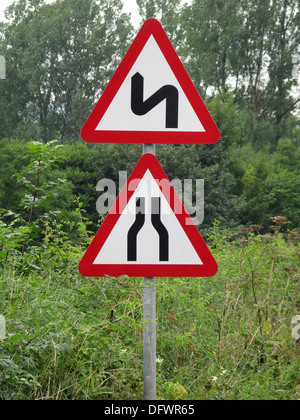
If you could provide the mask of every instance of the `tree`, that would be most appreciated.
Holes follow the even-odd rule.
[[[2,135],[12,136],[14,126],[19,128],[14,132],[22,137],[40,137],[45,141],[55,138],[63,139],[78,139],[81,128],[96,101],[106,86],[121,58],[124,54],[132,35],[132,29],[128,16],[121,11],[123,6],[120,0],[58,0],[54,3],[46,4],[44,0],[19,0],[7,9],[6,15],[8,22],[4,31],[5,38],[1,45],[1,49],[6,57],[8,77],[6,83],[1,85],[1,108],[10,107],[4,118],[10,122],[1,126]]]
[[[275,10],[274,15],[275,19],[270,40],[270,59],[268,69],[269,79],[270,81],[266,95],[266,108],[274,117],[276,122],[275,129],[275,148],[278,143],[280,138],[286,136],[286,124],[282,124],[286,116],[296,109],[300,101],[300,96],[298,87],[299,81],[300,47],[300,4],[299,0],[278,0],[274,2]]]
[[[292,87],[298,83],[295,71],[299,64],[299,43],[300,39],[299,30],[299,0],[244,0],[240,1],[239,18],[240,25],[237,38],[233,45],[233,53],[231,61],[231,66],[235,73],[241,75],[244,88],[248,98],[252,115],[252,133],[254,144],[263,139],[258,131],[259,123],[275,118],[275,131],[273,135],[273,143],[275,148],[281,135],[279,126],[284,116],[293,111],[299,101],[299,96],[297,92],[297,99],[291,97]]]
[[[205,96],[209,88],[218,91],[226,90],[232,72],[230,69],[230,60],[231,46],[236,36],[238,25],[238,1],[234,0],[213,0],[209,1],[203,0],[193,0],[191,4],[183,9],[181,20],[182,28],[184,35],[184,47],[183,54],[187,58],[187,67],[199,91]]]
[[[173,42],[175,48],[175,40],[177,44],[180,37],[178,32],[180,25],[181,2],[177,0],[136,0],[139,10],[139,12],[143,20],[154,18],[159,20],[165,30],[170,38],[171,42]]]
[[[264,141],[267,133],[275,149],[279,139],[284,132],[285,117],[295,110],[300,100],[299,91],[295,89],[298,83],[300,32],[300,4],[299,0],[212,0],[208,2],[204,0],[194,0],[183,11],[181,20],[185,47],[184,55],[188,57],[187,64],[192,77],[202,94],[234,90],[236,101],[248,115],[245,121],[248,127],[246,136],[251,138],[256,147]]]

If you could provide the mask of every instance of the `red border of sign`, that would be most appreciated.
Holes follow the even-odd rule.
[[[131,264],[113,265],[94,265],[93,263],[117,222],[119,218],[137,187],[145,172],[149,169],[158,184],[163,180],[170,182],[163,169],[155,156],[151,154],[146,154],[141,157],[126,184],[117,199],[114,205],[101,226],[83,258],[79,266],[80,273],[86,277],[117,276],[127,275],[131,277],[185,277],[189,276],[198,277],[212,277],[218,272],[218,266],[215,260],[196,227],[193,223],[186,225],[186,220],[190,218],[172,185],[170,183],[170,197],[165,196],[169,203],[172,210],[182,208],[181,214],[175,214],[178,220],[204,265],[173,265],[169,264],[161,265],[135,265]]]
[[[221,136],[217,127],[195,87],[162,27],[160,23],[154,19],[150,19],[145,22],[124,58],[82,129],[81,136],[84,141],[91,143],[148,143],[181,144],[212,144],[218,142]],[[141,131],[95,131],[98,125],[137,59],[151,35],[153,35],[163,54],[171,68],[204,128],[206,132],[163,132],[153,131],[149,132]]]

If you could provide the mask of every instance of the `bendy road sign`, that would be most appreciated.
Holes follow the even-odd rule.
[[[220,138],[220,133],[212,118],[161,25],[157,20],[151,19],[145,22],[107,87],[103,93],[84,126],[81,133],[83,140],[94,143],[154,143],[177,144],[181,143],[208,144],[216,143]]]

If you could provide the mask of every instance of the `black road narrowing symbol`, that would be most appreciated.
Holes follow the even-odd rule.
[[[159,258],[160,262],[165,262],[169,261],[169,236],[168,232],[166,228],[163,224],[161,220],[161,198],[155,198],[157,197],[151,199],[151,221],[153,226],[157,232],[159,236]],[[136,198],[136,219],[134,223],[130,229],[128,233],[127,241],[128,257],[128,261],[135,262],[137,261],[137,238],[138,234],[144,225],[145,223],[145,198]]]
[[[142,228],[145,222],[145,198],[137,198],[136,201],[136,219],[134,223],[130,229],[128,233],[127,243],[128,255],[128,261],[137,261],[137,236],[140,231]]]
[[[151,203],[152,204],[151,217],[152,224],[156,230],[159,235],[159,257],[160,261],[169,261],[169,235],[167,230],[163,224],[161,220],[161,198],[152,198]]]
[[[138,72],[132,77],[131,94],[131,108],[133,113],[139,116],[143,116],[149,112],[158,105],[164,100],[166,99],[166,128],[178,128],[179,97],[178,91],[176,87],[172,85],[165,85],[146,100],[144,102],[144,79],[142,75]]]

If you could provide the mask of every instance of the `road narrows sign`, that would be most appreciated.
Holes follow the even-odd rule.
[[[79,267],[81,274],[88,277],[98,277],[106,275],[117,276],[123,275],[145,277],[168,277],[183,276],[210,277],[215,275],[218,270],[217,264],[208,248],[184,207],[156,157],[151,154],[145,154],[141,158],[84,256]]]
[[[220,138],[220,133],[161,25],[156,19],[150,19],[145,22],[124,58],[82,129],[81,136],[86,142],[105,143],[157,143],[212,144],[217,142]]]

